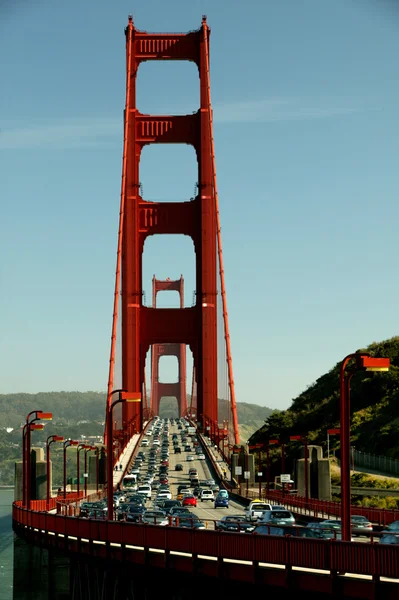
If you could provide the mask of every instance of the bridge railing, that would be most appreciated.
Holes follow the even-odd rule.
[[[341,506],[340,502],[311,499],[307,501],[304,497],[291,495],[283,495],[282,491],[270,490],[267,494],[266,490],[262,490],[262,498],[271,500],[287,507],[298,509],[304,514],[311,514],[316,517],[325,515],[339,517],[341,514]],[[364,516],[374,523],[385,526],[394,521],[399,520],[399,510],[377,509],[379,508],[356,506],[352,505],[352,514]],[[253,491],[250,495],[256,495]]]
[[[83,519],[29,510],[13,504],[13,517],[14,529],[22,535],[40,536],[41,538],[62,536],[62,543],[65,544],[65,538],[78,539],[77,551],[82,552],[85,544],[96,541],[111,545],[142,547],[146,550],[155,549],[167,552],[182,552],[189,553],[194,557],[202,556],[239,561],[247,561],[254,568],[264,563],[309,569],[319,569],[334,574],[339,572],[373,576],[374,580],[383,577],[399,579],[399,547],[385,545],[289,537],[264,536],[246,535],[241,533],[206,530],[195,530],[176,527],[163,527],[152,525],[138,525],[124,522]]]
[[[284,494],[280,490],[270,490],[262,489],[261,499],[274,501],[289,508],[293,508],[301,514],[317,518],[320,517],[339,517],[341,514],[341,503],[336,501],[326,501],[314,499],[307,500],[302,496]],[[364,516],[374,523],[385,526],[394,521],[399,520],[399,510],[380,509],[372,507],[365,507],[352,505],[352,514]],[[247,490],[244,485],[237,489],[233,489],[232,485],[220,478],[220,484],[226,489],[238,500],[247,505],[249,501],[259,498],[259,491]],[[210,461],[216,474],[220,476],[220,470],[205,442],[200,436],[203,448],[209,461]]]

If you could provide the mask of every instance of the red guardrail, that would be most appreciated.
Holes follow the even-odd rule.
[[[287,495],[283,496],[282,492],[273,490],[267,493],[267,498],[282,504],[288,507],[298,508],[306,512],[312,512],[316,518],[319,515],[340,516],[341,512],[341,505],[339,502],[310,499],[306,502],[305,498],[297,496]],[[391,510],[357,506],[352,505],[352,514],[364,516],[369,519],[372,523],[376,523],[385,526],[394,521],[399,520],[399,510]],[[266,498],[266,491],[263,489],[263,497]]]
[[[13,519],[16,524],[38,530],[35,535],[47,536],[49,532],[77,538],[100,541],[110,544],[117,544],[178,552],[188,552],[194,555],[202,555],[219,558],[265,563],[310,569],[321,569],[331,573],[348,572],[363,575],[371,575],[375,578],[386,577],[399,579],[399,547],[374,544],[288,537],[261,536],[205,530],[196,530],[133,524],[122,522],[79,519],[72,517],[29,511],[13,503]]]

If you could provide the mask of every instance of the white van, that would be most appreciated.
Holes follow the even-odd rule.
[[[263,515],[263,511],[272,511],[272,506],[268,503],[257,500],[259,501],[254,501],[250,503],[248,507],[244,511],[244,515],[248,521],[255,521]]]

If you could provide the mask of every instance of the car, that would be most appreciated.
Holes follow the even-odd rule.
[[[388,545],[398,545],[399,543],[399,535],[393,534],[386,534],[381,536],[379,543],[381,544]]]
[[[271,508],[271,510],[286,510],[285,506],[279,505],[272,505]]]
[[[157,499],[170,500],[172,500],[172,493],[169,491],[159,491],[157,495]]]
[[[206,458],[204,454],[203,453],[199,453],[201,454],[198,454],[197,458],[200,460],[206,460]]]
[[[139,523],[142,521],[142,517],[146,510],[144,506],[136,505],[129,505],[129,508],[123,515],[126,521],[131,522]]]
[[[184,451],[189,452],[191,451],[191,446],[189,445],[185,445],[184,447]]]
[[[182,501],[185,495],[192,495],[192,494],[191,490],[187,488],[183,488],[180,492],[178,492],[176,499]]]
[[[158,502],[158,506],[165,512],[169,514],[172,509],[178,508],[182,508],[181,502],[176,500],[170,499],[164,499],[166,500],[161,500]]]
[[[205,481],[205,485],[207,486],[211,486],[215,485],[215,483],[214,479],[208,479]]]
[[[146,496],[147,498],[151,498],[152,489],[150,484],[143,484],[138,487],[137,492],[140,495]]]
[[[321,538],[328,539],[341,540],[342,538],[341,532],[340,528],[334,528],[327,525],[322,522],[309,522],[306,526],[306,528],[314,531],[318,531]]]
[[[196,507],[197,505],[197,500],[195,496],[193,495],[184,495],[182,501],[182,506],[192,506]]]
[[[352,535],[356,536],[365,535],[367,536],[373,534],[373,527],[371,522],[366,517],[357,515],[351,515],[351,523]]]
[[[212,490],[208,489],[202,489],[201,493],[200,494],[200,498],[201,502],[209,500],[214,501],[214,494]]]
[[[198,472],[196,468],[191,467],[189,470],[189,477],[194,476],[194,477],[198,477]]]
[[[245,508],[244,513],[248,521],[255,521],[259,519],[262,515],[264,511],[272,511],[272,507],[270,503],[266,503],[259,500],[251,502],[247,508]]]
[[[147,510],[142,516],[142,523],[149,524],[165,526],[169,524],[168,518],[164,512],[159,510]]]
[[[193,513],[190,513],[189,508],[185,507],[182,506],[180,502],[179,503],[180,506],[178,506],[172,507],[169,511],[169,515],[173,516],[186,515],[190,515]]]
[[[252,533],[254,535],[261,535],[284,536],[307,538],[320,539],[330,539],[323,536],[323,529],[310,529],[307,527],[283,526],[275,526],[271,525],[257,524],[254,529]]]
[[[220,520],[215,523],[215,530],[220,531],[228,531],[244,533],[251,533],[254,529],[254,525],[246,520],[245,515],[227,515]]]
[[[258,519],[258,523],[264,525],[271,525],[294,526],[295,524],[295,518],[293,514],[287,510],[275,511],[269,510],[271,511],[265,510],[262,514],[260,518]]]
[[[174,451],[175,454],[180,453],[181,453],[181,448],[179,446],[175,446]]]
[[[222,496],[228,498],[229,498],[229,495],[227,490],[221,489],[223,490],[219,490],[218,495],[218,496]]]
[[[177,463],[175,467],[175,471],[183,471],[183,465],[181,463]]]
[[[187,461],[194,461],[194,456],[192,455],[188,455],[187,457]]]
[[[224,496],[217,495],[215,499],[214,506],[215,509],[220,507],[227,508],[229,507],[229,499]]]
[[[165,475],[160,475],[159,480],[161,484],[168,484],[169,481],[167,476]]]

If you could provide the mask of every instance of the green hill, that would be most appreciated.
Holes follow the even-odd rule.
[[[351,379],[351,443],[358,450],[394,457],[398,457],[399,449],[399,336],[385,341],[371,344],[368,348],[359,350],[377,357],[389,357],[391,361],[390,371],[385,373],[357,372]],[[326,447],[327,428],[339,427],[339,374],[340,362],[325,374],[293,400],[291,407],[285,411],[271,413],[265,424],[252,435],[249,443],[260,443],[277,436],[288,440],[289,435],[307,434],[309,441]],[[286,449],[290,454],[290,445]],[[339,448],[338,440],[335,442]]]
[[[35,431],[32,437],[33,444],[44,445],[46,438],[50,435],[60,435],[74,439],[83,440],[91,436],[102,436],[104,431],[104,425],[106,394],[97,392],[48,392],[50,393],[27,394],[23,393],[0,395],[0,485],[13,484],[14,468],[14,461],[21,458],[21,427],[25,421],[27,414],[33,410],[39,410],[53,413],[53,420],[46,423],[44,431]],[[238,403],[237,407],[239,422],[243,429],[242,434],[244,442],[258,428],[272,412],[271,409],[254,404]],[[175,399],[164,398],[161,403],[161,417],[177,417],[177,404]],[[61,465],[60,449],[57,444],[53,451],[52,455],[56,465],[56,474],[60,473]],[[226,406],[225,401],[219,401],[219,413],[221,422],[225,416]]]

